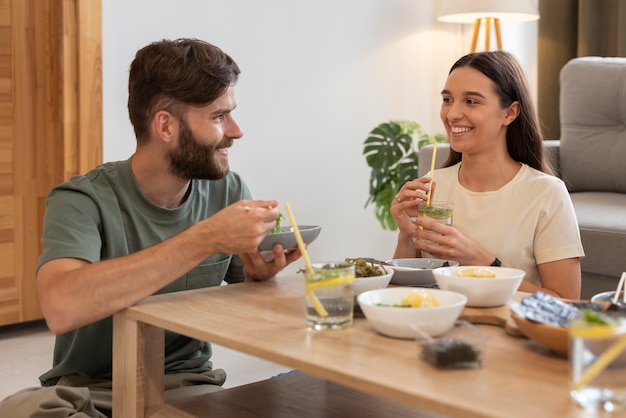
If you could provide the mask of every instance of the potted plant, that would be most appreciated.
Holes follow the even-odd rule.
[[[390,207],[394,198],[404,183],[418,177],[418,152],[422,146],[436,142],[441,143],[448,142],[447,136],[443,134],[430,135],[423,131],[418,123],[411,121],[391,121],[377,125],[369,134],[364,143],[363,153],[371,170],[369,190],[369,197],[365,205],[374,204],[375,208],[375,215],[384,229],[395,231],[398,227],[390,213]]]

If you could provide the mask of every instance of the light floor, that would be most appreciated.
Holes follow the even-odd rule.
[[[40,386],[38,377],[51,368],[54,342],[54,336],[47,328],[43,322],[33,322],[25,324],[0,327],[0,400],[21,389],[36,386]],[[215,368],[221,368],[226,371],[228,377],[224,387],[232,387],[268,378],[289,370],[284,366],[269,362],[231,350],[221,346],[213,345],[213,355],[212,360]]]

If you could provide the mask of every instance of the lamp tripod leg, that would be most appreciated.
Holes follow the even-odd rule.
[[[500,20],[499,18],[495,18],[494,21],[496,36],[498,50],[502,50],[502,44],[500,26]]]
[[[486,18],[485,33],[485,51],[489,51],[490,49],[491,28],[491,18]]]
[[[471,53],[474,53],[476,50],[478,36],[480,27],[481,19],[479,18],[475,20],[473,36],[472,40]]]

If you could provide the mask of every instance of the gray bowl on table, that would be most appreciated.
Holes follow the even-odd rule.
[[[593,295],[590,300],[592,302],[607,302],[611,303],[615,295],[615,291],[606,291]],[[626,306],[626,302],[624,296],[621,291],[615,305],[622,306]]]
[[[460,263],[454,261],[431,258],[405,258],[401,259],[394,259],[386,261],[394,271],[390,284],[409,286],[432,286],[437,283],[432,272],[435,268],[450,266],[451,267],[456,266]]]

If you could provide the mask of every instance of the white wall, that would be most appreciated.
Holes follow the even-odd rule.
[[[126,159],[134,150],[135,141],[126,110],[128,69],[137,49],[153,41],[165,38],[194,37],[214,43],[234,58],[243,70],[236,91],[238,107],[234,114],[244,131],[244,138],[236,142],[230,153],[231,168],[242,175],[256,198],[289,201],[299,224],[322,224],[321,236],[309,247],[310,259],[318,260],[365,256],[386,259],[392,257],[396,233],[382,230],[373,213],[373,207],[363,208],[368,196],[369,169],[362,155],[362,144],[369,131],[379,123],[392,119],[409,119],[417,121],[430,133],[444,132],[438,117],[440,99],[439,94],[449,68],[457,58],[469,51],[472,27],[436,22],[437,0],[221,0],[106,0],[103,5],[104,161]],[[536,25],[532,23],[503,28],[504,47],[520,58],[535,86]],[[290,273],[303,266],[300,261],[285,271]]]

